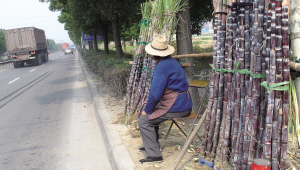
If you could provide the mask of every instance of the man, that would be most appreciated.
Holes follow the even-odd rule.
[[[189,85],[183,69],[177,61],[170,56],[176,50],[170,45],[168,45],[165,37],[159,35],[154,38],[153,42],[148,44],[145,49],[148,54],[152,55],[156,65],[149,95],[144,110],[138,119],[138,122],[144,146],[144,147],[139,150],[145,150],[147,157],[139,161],[140,163],[153,162],[160,162],[163,160],[158,141],[158,126],[161,122],[172,119],[186,117],[190,115],[192,107],[192,100],[188,91]]]

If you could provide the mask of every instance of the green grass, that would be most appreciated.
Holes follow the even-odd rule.
[[[203,33],[199,36],[214,36],[214,33]]]
[[[202,40],[213,40],[213,38],[202,38]]]
[[[213,44],[211,42],[205,41],[195,41],[194,40],[193,45],[200,44]]]

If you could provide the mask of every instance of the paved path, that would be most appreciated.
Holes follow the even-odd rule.
[[[97,123],[89,95],[86,82],[84,78],[77,54],[65,55],[61,52],[49,55],[49,61],[40,66],[34,66],[26,65],[25,67],[16,69],[12,68],[8,68],[0,71],[0,169],[20,170],[31,169],[47,169],[75,170],[79,169],[90,170],[110,170],[111,166],[107,154],[101,132]]]

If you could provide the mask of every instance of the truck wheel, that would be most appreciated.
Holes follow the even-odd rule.
[[[17,61],[13,61],[14,68],[19,68],[19,62]]]
[[[38,56],[39,55],[37,55],[33,62],[33,65],[37,66],[38,64],[39,66]]]
[[[47,62],[49,57],[48,58],[48,53],[44,53],[43,62]]]
[[[34,65],[36,65],[37,66],[42,64],[42,59],[40,54],[37,54],[35,60],[34,61]]]
[[[38,54],[38,65],[41,65],[43,62],[41,54]]]

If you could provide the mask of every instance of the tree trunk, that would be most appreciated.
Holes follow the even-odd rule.
[[[300,58],[300,50],[299,46],[300,42],[300,28],[298,23],[300,22],[300,2],[295,0],[296,1],[292,1],[290,9],[290,18],[289,22],[290,30],[291,50],[292,52],[293,50],[293,57],[297,56],[299,60]]]
[[[124,44],[124,50],[126,53],[126,42],[127,41],[123,40]]]
[[[114,39],[115,43],[116,53],[118,58],[123,58],[123,53],[121,43],[119,28],[118,18],[117,13],[115,17],[112,21],[112,26]]]
[[[99,22],[102,35],[103,33],[104,43],[104,48],[105,54],[109,54],[108,41],[108,33],[107,28],[108,30],[108,25],[107,23],[102,21],[101,17],[99,17]]]
[[[187,3],[187,5],[183,6],[181,11],[179,13],[180,16],[178,24],[176,33],[177,45],[177,55],[188,54],[189,54],[193,53],[192,38],[191,30],[190,13],[189,0],[181,0],[181,5],[185,3]],[[193,108],[191,112],[196,113],[199,107],[199,104],[197,96],[197,89],[195,88],[190,88],[189,90],[191,93],[192,98],[193,102]],[[194,67],[185,67],[184,70],[189,83],[192,78],[193,74],[191,74],[195,71]],[[192,65],[194,65],[194,59],[192,58],[184,58],[180,60],[182,61],[186,61]]]
[[[97,34],[95,32],[93,35],[93,41],[94,51],[97,52],[98,51],[98,47],[97,38],[96,39]]]
[[[88,41],[89,46],[89,50],[92,50],[93,48],[93,42],[92,41]]]

